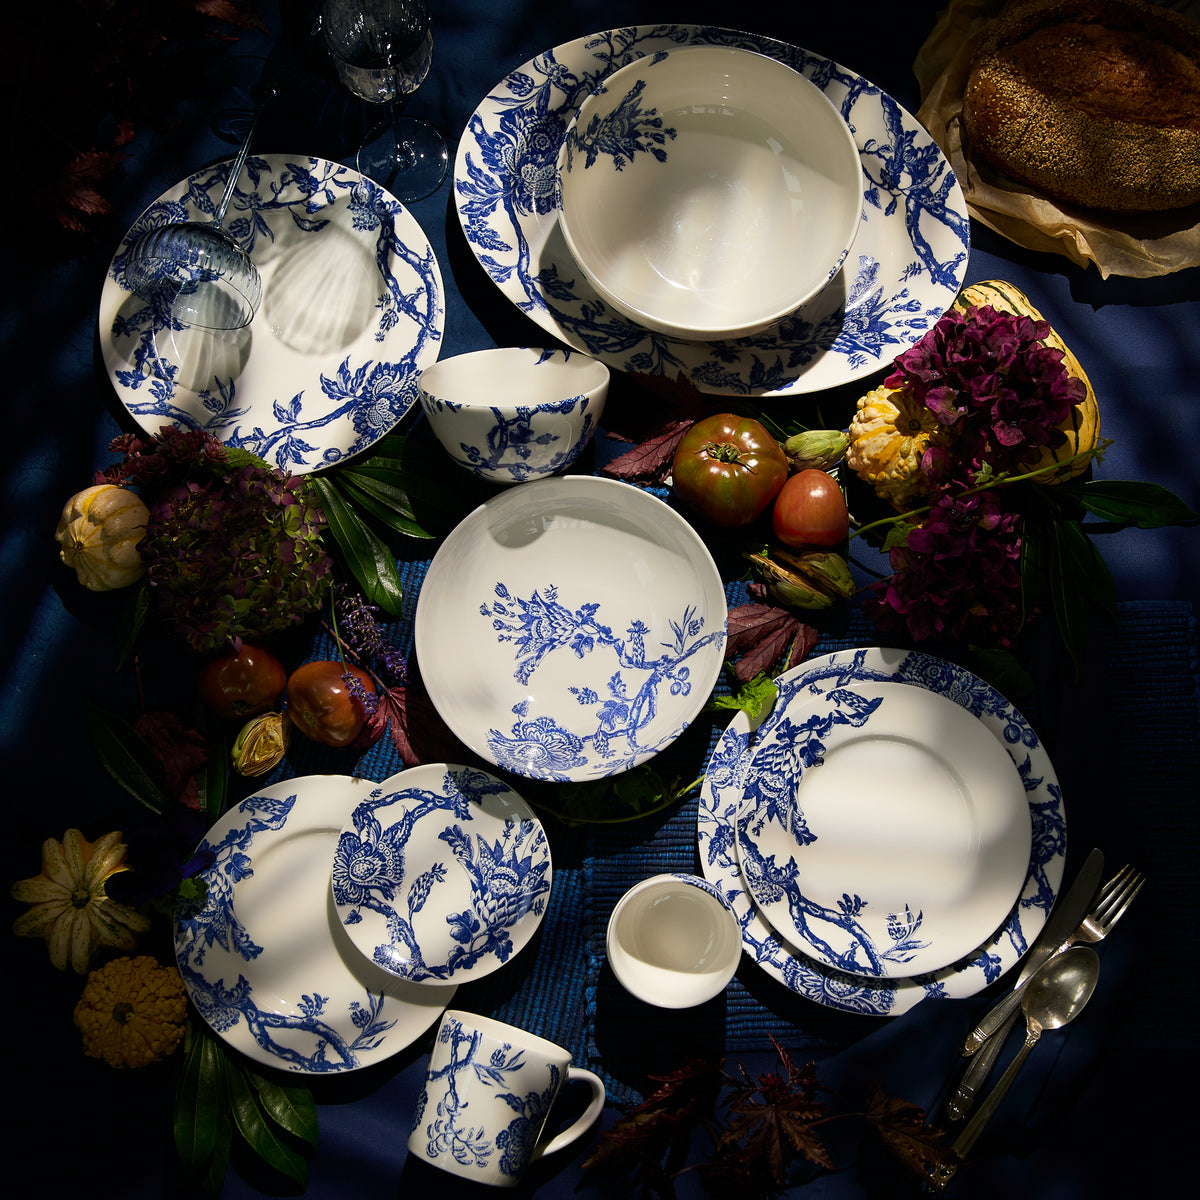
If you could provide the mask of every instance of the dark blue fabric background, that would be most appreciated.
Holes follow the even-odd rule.
[[[1184,1118],[1197,1065],[1196,780],[1200,771],[1195,604],[1200,595],[1200,554],[1196,530],[1128,531],[1099,539],[1122,601],[1119,627],[1098,636],[1080,685],[1046,668],[1026,712],[1051,750],[1067,802],[1070,876],[1094,844],[1114,868],[1130,860],[1151,879],[1132,914],[1103,948],[1102,984],[1084,1019],[1039,1047],[952,1194],[1061,1200],[1120,1190],[1144,1196],[1195,1155]],[[305,38],[311,4],[267,2],[270,36],[241,36],[203,80],[179,80],[179,120],[169,134],[140,133],[114,186],[115,213],[71,247],[23,236],[22,184],[38,167],[35,155],[13,161],[6,224],[6,289],[0,313],[6,398],[2,456],[0,752],[6,788],[4,858],[8,881],[38,873],[40,842],[76,824],[90,837],[142,821],[92,759],[80,712],[85,697],[136,712],[135,680],[114,670],[113,602],[83,594],[58,562],[52,533],[63,501],[112,460],[107,444],[124,425],[96,351],[96,309],[105,269],[118,238],[147,203],[198,166],[227,157],[263,54],[289,57],[287,101],[268,114],[256,148],[350,160],[362,114],[339,90]],[[926,1108],[936,1106],[955,1068],[958,1047],[988,998],[924,1005],[890,1022],[833,1013],[797,999],[746,961],[725,998],[682,1015],[646,1008],[622,993],[603,961],[603,927],[616,896],[646,873],[695,867],[694,798],[663,815],[625,826],[569,828],[550,822],[556,877],[549,913],[538,939],[509,969],[460,990],[455,1006],[491,1012],[558,1041],[607,1078],[612,1099],[605,1124],[643,1093],[647,1071],[675,1066],[686,1052],[721,1048],[754,1071],[771,1065],[769,1035],[821,1065],[821,1079],[851,1103],[873,1079]],[[1200,505],[1195,450],[1200,392],[1200,270],[1149,281],[1102,279],[1057,257],[1027,253],[975,225],[968,281],[1005,277],[1023,288],[1083,361],[1100,398],[1104,434],[1116,440],[1098,475],[1158,482]],[[51,971],[42,944],[6,938],[3,988],[17,1124],[9,1123],[12,1173],[33,1170],[45,1196],[179,1196],[170,1138],[171,1066],[121,1074],[80,1056],[71,1017],[80,982]],[[911,67],[939,6],[868,0],[841,6],[640,2],[435,0],[435,68],[409,109],[437,123],[452,145],[479,101],[507,72],[549,47],[614,25],[677,21],[745,28],[786,39],[845,63],[915,111],[920,103]],[[311,1196],[368,1198],[455,1192],[445,1178],[406,1160],[404,1142],[429,1043],[424,1039],[389,1062],[345,1078],[318,1081],[322,1145],[311,1166]],[[464,244],[448,184],[411,208],[435,247],[448,295],[443,357],[496,344],[541,344],[546,337],[501,299]],[[21,24],[9,51],[37,69],[11,72],[9,111],[38,142],[38,87],[57,86],[46,41],[26,41]],[[297,746],[281,773],[349,772],[382,780],[401,764],[386,742],[359,758]],[[906,1195],[900,1176],[846,1168],[793,1189],[804,1199]],[[538,1167],[518,1195],[601,1197],[580,1172],[581,1148]],[[142,665],[153,708],[189,694],[191,664],[167,655]],[[669,759],[699,770],[719,726],[701,720]],[[871,642],[871,630],[857,621],[828,627],[821,651]],[[247,1167],[229,1172],[225,1196],[274,1194]],[[408,593],[415,596],[425,562],[404,564]]]

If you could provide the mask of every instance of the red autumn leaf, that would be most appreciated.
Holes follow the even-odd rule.
[[[195,775],[209,760],[208,742],[201,733],[170,712],[143,712],[138,715],[133,724],[134,731],[146,744],[161,768],[167,793],[178,803],[197,811],[200,807],[199,791]]]
[[[391,738],[398,754],[408,767],[433,762],[461,762],[468,753],[437,712],[423,686],[417,681],[410,681],[406,686],[382,690],[375,712],[368,723],[368,729],[375,728],[377,738],[386,723],[389,727]]]
[[[651,483],[662,483],[669,474],[677,447],[694,422],[690,418],[670,421],[656,433],[637,444],[634,448],[612,460],[602,468],[605,474],[630,482]]]
[[[727,654],[736,660],[734,670],[737,679],[744,683],[761,673],[771,674],[778,664],[780,671],[789,669],[805,659],[815,647],[819,639],[819,633],[787,610],[764,603],[750,603],[732,608],[728,613]]]
[[[927,1177],[937,1166],[954,1162],[955,1158],[945,1131],[926,1124],[926,1114],[920,1107],[908,1101],[889,1097],[880,1085],[876,1084],[871,1089],[864,1115],[888,1148],[918,1176]]]

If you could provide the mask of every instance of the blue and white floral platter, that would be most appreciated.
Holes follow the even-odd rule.
[[[430,699],[449,728],[471,750],[505,770],[525,777],[559,782],[607,777],[630,769],[669,747],[701,711],[720,673],[725,652],[727,609],[723,584],[711,555],[694,528],[665,502],[631,484],[595,476],[571,475],[523,483],[483,503],[454,528],[435,555],[420,589],[415,616],[415,649]]]
[[[110,264],[101,297],[98,331],[107,372],[122,404],[143,430],[154,434],[165,425],[204,429],[228,445],[245,448],[286,473],[302,474],[327,467],[367,449],[394,426],[417,401],[416,375],[439,356],[445,317],[445,301],[439,264],[419,224],[399,202],[375,182],[340,164],[306,156],[250,156],[232,200],[224,227],[248,250],[263,279],[264,299],[252,324],[236,332],[185,328],[135,295],[124,284],[124,263],[130,247],[146,230],[175,220],[210,220],[224,188],[228,161],[198,172],[160,196],[133,224]]]
[[[837,1010],[883,1016],[901,1015],[926,998],[968,998],[992,983],[1022,958],[1046,922],[1061,883],[1066,849],[1066,822],[1060,786],[1049,756],[1025,718],[996,690],[962,667],[924,654],[896,649],[866,648],[839,652],[806,662],[778,678],[779,694],[770,714],[755,731],[745,713],[738,713],[718,741],[710,761],[699,803],[697,836],[703,875],[726,894],[741,924],[744,950],[766,973],[797,994]],[[954,964],[931,973],[902,977],[872,978],[837,970],[791,947],[761,915],[745,885],[737,855],[737,822],[745,791],[747,768],[756,739],[766,736],[793,696],[815,696],[834,689],[887,681],[920,686],[952,700],[977,717],[1006,750],[1023,782],[1031,823],[1031,846],[1027,871],[1019,898],[1000,927],[973,951]]]
[[[403,771],[376,788],[357,805],[339,836],[331,874],[333,904],[350,939],[363,955],[389,973],[417,984],[457,983],[491,974],[527,945],[543,919],[552,884],[551,854],[544,830],[528,804],[505,783],[486,772],[460,765],[430,764]]]
[[[455,994],[456,986],[424,987],[397,979],[363,957],[346,936],[329,899],[329,876],[341,827],[373,785],[357,778],[311,775],[269,785],[232,808],[213,826],[197,851],[211,860],[198,877],[206,891],[198,909],[178,912],[175,927],[175,956],[190,998],[211,1029],[235,1049],[266,1066],[302,1074],[342,1073],[379,1063],[410,1045],[435,1022]]]
[[[815,696],[794,692],[772,714],[771,729],[756,740],[746,772],[743,802],[737,818],[737,855],[743,881],[761,913],[781,936],[811,957],[850,974],[889,978],[931,973],[974,951],[1003,923],[1023,887],[1030,855],[1031,820],[1022,780],[1006,750],[983,723],[954,701],[919,686],[888,682],[837,687]]]
[[[969,219],[960,186],[936,143],[911,115],[878,87],[829,59],[765,36],[714,27],[667,24],[616,29],[571,41],[539,55],[508,74],[478,106],[460,139],[454,174],[455,201],[466,240],[488,276],[517,308],[566,344],[623,371],[688,378],[700,391],[717,394],[773,396],[799,395],[851,382],[884,366],[919,339],[951,305],[964,280],[969,254]],[[755,336],[728,342],[684,342],[648,332],[607,306],[577,268],[558,226],[557,159],[568,125],[582,102],[607,75],[643,56],[692,45],[734,45],[786,62],[821,88],[849,124],[859,150],[863,170],[864,220],[838,279],[791,317]]]

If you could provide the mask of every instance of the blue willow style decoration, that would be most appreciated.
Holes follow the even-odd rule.
[[[879,706],[880,699],[868,699],[849,691],[834,689],[826,693],[831,709],[810,713],[798,722],[782,716],[773,726],[774,741],[757,754],[744,792],[746,803],[738,820],[740,859],[744,878],[759,903],[785,903],[795,928],[801,931],[808,944],[819,948],[828,960],[850,974],[879,975],[885,962],[901,963],[910,961],[916,951],[929,945],[915,938],[923,918],[906,906],[904,914],[888,913],[887,929],[893,945],[878,949],[867,929],[856,919],[868,902],[858,895],[843,895],[836,910],[824,907],[805,895],[798,878],[800,869],[793,855],[783,864],[760,853],[757,836],[770,820],[785,828],[801,848],[819,840],[809,828],[802,809],[795,803],[794,782],[804,770],[820,765],[826,755],[826,738],[834,725],[860,729]],[[842,932],[848,948],[840,951],[821,930],[827,926]]]
[[[484,1059],[479,1030],[466,1030],[461,1022],[448,1013],[439,1029],[438,1042],[448,1046],[449,1059],[441,1068],[432,1068],[414,1115],[413,1129],[419,1131],[426,1118],[426,1104],[431,1093],[439,1096],[436,1110],[423,1133],[426,1154],[431,1160],[446,1154],[463,1166],[481,1169],[489,1165],[498,1151],[500,1158],[495,1165],[500,1174],[514,1180],[527,1165],[561,1081],[561,1073],[556,1064],[547,1064],[549,1082],[546,1087],[521,1093],[519,1077],[526,1064],[523,1050],[504,1043]],[[469,1075],[481,1086],[495,1089],[496,1104],[505,1105],[515,1114],[508,1125],[489,1138],[487,1117],[475,1118],[467,1111],[471,1104],[461,1093],[460,1076]]]
[[[311,362],[299,390],[250,403],[239,392],[239,374],[246,361],[235,349],[218,348],[208,382],[192,393],[172,352],[163,349],[185,329],[160,305],[126,302],[114,316],[110,337],[128,363],[111,374],[126,410],[144,427],[155,430],[165,421],[186,428],[202,428],[225,443],[248,450],[282,470],[295,473],[327,466],[360,452],[390,430],[416,401],[418,371],[436,356],[445,314],[440,273],[433,251],[406,210],[377,184],[338,164],[314,158],[294,159],[271,156],[247,159],[248,191],[236,190],[232,203],[238,214],[226,226],[250,254],[267,256],[296,245],[334,228],[333,210],[344,206],[354,238],[374,273],[374,318],[362,313],[381,357],[307,355]],[[124,290],[124,262],[129,249],[145,229],[213,210],[210,191],[223,183],[223,169],[193,176],[179,201],[158,201],[138,220],[110,265],[110,279]],[[261,387],[281,386],[270,378]]]
[[[249,965],[264,952],[241,920],[236,902],[237,888],[255,875],[253,840],[284,831],[296,801],[295,793],[285,797],[251,796],[230,814],[231,826],[215,844],[205,839],[196,854],[212,860],[199,877],[207,892],[200,910],[178,915],[176,926],[176,952],[178,965],[196,1009],[215,1032],[223,1036],[241,1021],[261,1050],[294,1071],[329,1073],[359,1068],[363,1055],[377,1048],[394,1022],[381,1019],[385,996],[368,993],[349,1002],[349,1012],[340,1017],[327,1011],[330,997],[317,990],[322,980],[314,979],[314,989],[298,998],[296,1013],[281,1012],[280,997],[268,988],[267,1009],[257,1006],[251,981],[242,973],[230,981],[208,966],[207,959],[216,948]],[[337,1027],[353,1029],[354,1037],[341,1036]]]
[[[546,836],[539,822],[506,784],[483,771],[435,766],[410,773],[411,782],[393,791],[379,787],[353,810],[352,825],[340,834],[332,869],[332,896],[351,938],[385,970],[412,981],[455,980],[470,973],[483,974],[502,964],[523,946],[541,921],[551,884],[551,860]],[[507,815],[495,816],[485,803],[490,796],[506,798]],[[380,815],[391,807],[398,818],[386,825]],[[437,788],[420,785],[437,776]],[[459,908],[464,885],[467,906]]]
[[[786,393],[843,383],[881,367],[917,340],[949,308],[963,280],[969,254],[969,220],[961,192],[947,161],[922,127],[881,89],[828,59],[767,37],[719,28],[666,24],[610,30],[539,55],[503,80],[467,123],[465,152],[454,184],[460,220],[471,250],[491,278],[520,310],[568,343],[621,370],[674,377],[682,372],[703,390],[732,395]],[[576,108],[610,73],[639,59],[690,44],[740,47],[775,58],[806,76],[823,90],[856,134],[864,176],[864,222],[843,272],[844,292],[839,304],[835,286],[771,329],[738,341],[688,344],[646,331],[607,307],[579,275],[555,223],[557,160]],[[661,148],[644,140],[648,126],[636,122],[593,139],[589,151],[625,156]]]
[[[517,719],[507,732],[492,728],[486,740],[497,765],[530,777],[566,782],[570,769],[587,765],[589,752],[604,760],[607,774],[629,769],[678,737],[679,729],[649,731],[658,711],[659,690],[666,685],[673,696],[688,695],[692,686],[688,660],[724,635],[724,629],[703,633],[704,620],[690,606],[677,621],[669,621],[671,640],[660,643],[663,652],[656,657],[647,654],[646,639],[652,628],[640,619],[631,620],[623,638],[599,620],[599,603],[587,602],[572,611],[561,602],[555,585],[536,590],[527,598],[513,595],[502,581],[494,589],[495,599],[480,606],[480,615],[491,622],[500,642],[514,645],[516,665],[513,678],[524,687],[549,655],[568,648],[579,661],[593,654],[608,654],[615,660],[616,670],[606,678],[605,696],[585,682],[587,671],[569,691],[581,709],[590,710],[591,733],[577,733],[547,714],[530,719],[528,701],[520,701],[512,710]]]
[[[460,441],[458,462],[481,478],[507,477],[514,484],[559,471],[572,464],[595,434],[596,416],[587,411],[593,404],[593,397],[581,394],[555,402],[543,403],[537,406],[518,406],[512,412],[496,407],[490,407],[493,421],[487,434],[485,447]],[[569,416],[578,411],[585,416],[579,437],[569,443],[551,431],[539,432],[534,426],[549,415]],[[465,405],[430,395],[428,401],[436,411],[459,412]]]
[[[742,927],[744,948],[766,972],[799,995],[840,1011],[878,1015],[901,1015],[923,999],[967,998],[997,979],[1026,953],[1054,905],[1065,859],[1066,827],[1062,796],[1049,756],[1025,718],[986,682],[957,665],[917,652],[862,649],[839,652],[808,662],[781,677],[773,714],[780,714],[793,696],[819,694],[861,683],[909,683],[951,699],[999,733],[1021,777],[1030,806],[1032,834],[1029,868],[1021,895],[1001,928],[973,954],[937,972],[910,977],[872,978],[843,972],[795,951],[761,918],[746,889],[738,856],[738,822],[752,750],[774,725],[771,715],[754,731],[743,713],[736,716],[715,746],[699,802],[697,836],[703,875],[726,895]]]

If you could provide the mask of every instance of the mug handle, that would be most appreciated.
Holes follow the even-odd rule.
[[[583,1114],[567,1128],[545,1143],[535,1147],[529,1161],[531,1162],[562,1149],[574,1142],[589,1128],[603,1108],[606,1097],[605,1087],[599,1076],[583,1068],[569,1067],[565,1083],[580,1082],[586,1084],[592,1093],[592,1098]]]

